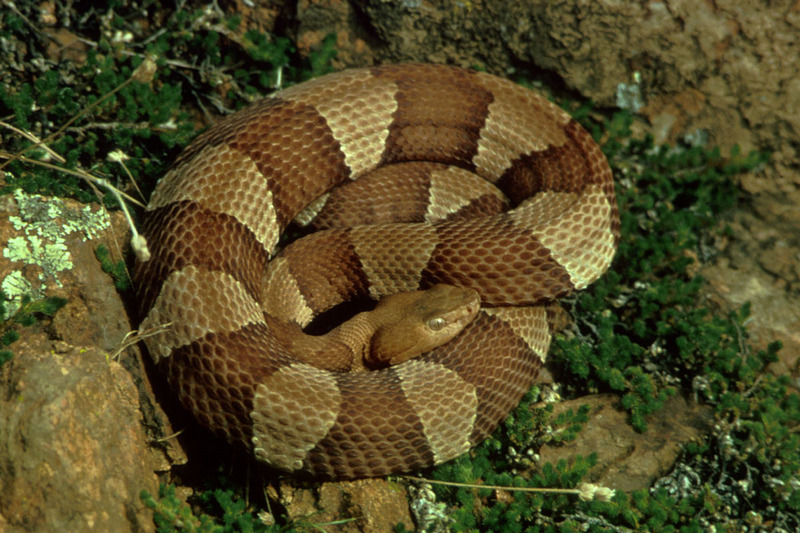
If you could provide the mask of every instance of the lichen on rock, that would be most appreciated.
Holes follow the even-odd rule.
[[[29,294],[35,298],[42,297],[49,283],[62,288],[61,273],[73,269],[74,263],[67,242],[68,237],[77,238],[83,241],[93,239],[110,227],[110,220],[106,211],[97,207],[85,206],[66,200],[27,193],[18,188],[13,195],[14,201],[8,204],[8,225],[2,228],[2,241],[6,242],[1,254],[10,263],[0,270],[0,287],[10,301],[7,311],[11,315],[15,310],[14,302],[18,302],[22,295]]]

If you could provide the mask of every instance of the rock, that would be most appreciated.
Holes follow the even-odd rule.
[[[276,497],[296,522],[301,521],[323,527],[326,531],[347,533],[364,532],[393,531],[397,524],[402,523],[407,530],[414,530],[414,525],[409,512],[408,495],[404,487],[394,482],[383,479],[366,479],[347,482],[330,482],[315,484],[313,488],[304,488],[292,482],[284,482],[280,484]]]
[[[581,405],[588,404],[590,408],[589,419],[575,441],[557,445],[543,445],[539,453],[542,462],[556,463],[561,459],[569,460],[579,454],[585,457],[592,453],[598,454],[597,464],[584,479],[616,490],[630,491],[647,488],[657,479],[667,473],[673,466],[683,445],[706,434],[713,424],[713,411],[711,407],[694,403],[679,396],[674,396],[667,401],[664,407],[647,419],[648,429],[643,433],[636,433],[629,422],[627,413],[617,407],[620,397],[610,394],[597,394],[555,404],[554,416],[569,409],[577,410]]]
[[[795,388],[800,389],[800,372],[797,367],[800,362],[800,309],[797,304],[797,298],[787,293],[783,280],[775,278],[755,264],[747,261],[742,257],[731,260],[721,260],[702,268],[702,275],[708,279],[709,303],[723,312],[728,312],[750,302],[751,317],[747,324],[750,341],[754,349],[764,349],[771,341],[780,340],[784,346],[778,353],[778,361],[769,366],[769,370],[777,375],[790,375]],[[743,253],[743,246],[739,244],[737,253]]]
[[[0,208],[0,243],[4,243],[0,265],[0,287],[10,300],[9,315],[14,312],[22,295],[28,294],[35,299],[56,295],[67,300],[67,306],[59,312],[53,323],[55,338],[76,346],[96,346],[105,350],[115,349],[131,328],[123,303],[109,275],[103,272],[95,255],[96,248],[102,243],[111,251],[113,260],[118,261],[122,256],[119,244],[128,241],[123,218],[118,213],[114,220],[96,205],[84,205],[72,200],[29,195],[17,190],[13,196],[6,196]]]
[[[142,489],[157,493],[156,470],[165,470],[165,461],[150,445],[143,421],[146,406],[141,405],[137,383],[143,386],[137,353],[123,358],[132,373],[111,357],[130,330],[125,308],[111,278],[102,271],[94,252],[101,242],[114,251],[117,238],[124,242],[125,232],[119,228],[112,233],[112,220],[97,207],[71,201],[18,193],[5,197],[0,209],[0,240],[4,245],[0,266],[0,284],[8,296],[11,313],[23,293],[37,298],[60,296],[69,302],[50,320],[41,321],[21,330],[22,338],[8,347],[15,355],[0,367],[0,524],[9,531],[154,531],[152,515],[138,499]]]
[[[155,530],[151,515],[138,499],[141,489],[156,493],[158,485],[154,471],[159,464],[148,447],[141,422],[138,393],[130,375],[118,362],[108,360],[105,352],[96,348],[78,348],[47,340],[45,334],[28,335],[13,345],[15,357],[0,369],[0,511],[0,524],[26,531],[115,532]]]
[[[296,15],[299,29],[297,36],[298,51],[307,57],[321,47],[325,38],[333,33],[336,38],[336,57],[333,61],[333,65],[338,68],[349,66],[363,66],[375,63],[375,40],[368,28],[364,26],[360,8],[351,2],[339,0],[303,0],[298,3]]]

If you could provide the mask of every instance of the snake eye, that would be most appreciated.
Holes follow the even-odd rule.
[[[436,317],[428,321],[427,326],[433,331],[438,331],[444,328],[446,324],[446,320],[440,317]]]

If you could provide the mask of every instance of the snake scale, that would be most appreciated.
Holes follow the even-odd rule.
[[[260,460],[282,471],[331,479],[348,479],[411,471],[455,458],[486,437],[519,401],[534,380],[549,348],[552,320],[550,302],[590,284],[608,268],[619,240],[619,221],[610,167],[593,139],[569,115],[530,90],[489,74],[440,65],[404,64],[341,71],[282,90],[216,123],[185,149],[157,185],[144,217],[142,232],[150,245],[151,259],[137,262],[134,274],[143,328],[168,324],[166,332],[146,339],[148,351],[185,408],[204,426],[232,442],[244,445]],[[481,298],[465,327],[451,341],[410,359],[360,371],[346,371],[349,363],[316,364],[315,359],[292,341],[317,316],[347,300],[377,300],[392,294],[440,286],[459,286]],[[287,246],[281,238],[287,227],[312,225],[321,229]]]

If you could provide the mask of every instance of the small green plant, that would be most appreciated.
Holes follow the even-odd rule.
[[[144,505],[154,512],[154,520],[158,533],[190,532],[203,533],[223,533],[223,528],[213,523],[212,519],[207,516],[195,516],[190,507],[181,501],[175,494],[175,486],[161,484],[157,498],[145,490],[141,491],[140,498]]]
[[[51,317],[66,304],[66,300],[59,297],[49,297],[38,299],[34,299],[29,295],[22,296],[19,302],[15,302],[15,309],[11,315],[7,317],[9,298],[0,290],[0,317],[2,321],[0,325],[0,367],[13,357],[13,352],[6,348],[20,338],[19,330],[31,326],[42,317]]]
[[[95,250],[96,257],[100,263],[102,270],[111,276],[114,281],[115,286],[118,291],[125,291],[131,287],[131,281],[124,261],[113,262],[110,252],[104,244],[99,244]]]
[[[565,412],[554,418],[551,405],[538,409],[531,407],[540,393],[535,387],[492,435],[465,455],[438,467],[433,472],[432,479],[450,482],[523,488],[575,488],[583,477],[596,462],[596,456],[582,457],[578,456],[569,461],[563,461],[556,465],[546,465],[539,473],[530,473],[535,465],[533,449],[542,440],[565,442],[572,440],[588,418],[588,408]],[[520,527],[544,513],[560,513],[571,505],[571,497],[564,495],[553,496],[534,493],[510,492],[502,504],[494,499],[494,490],[464,487],[455,489],[434,484],[433,488],[439,498],[451,505],[452,531],[516,531],[509,525],[515,523]]]
[[[332,61],[336,57],[337,53],[336,47],[337,37],[334,32],[325,36],[320,45],[317,49],[311,51],[307,62],[308,66],[301,71],[301,77],[302,81],[333,72]]]
[[[158,533],[286,533],[297,530],[324,530],[324,524],[316,524],[297,521],[297,528],[294,523],[283,525],[271,524],[272,518],[266,512],[257,512],[249,508],[245,500],[235,494],[233,490],[225,488],[218,488],[200,492],[190,499],[203,511],[197,513],[193,512],[190,506],[181,501],[176,495],[174,484],[165,485],[161,484],[157,498],[145,490],[141,491],[140,498],[145,505],[154,512],[154,520]],[[222,485],[228,484],[223,480]]]

